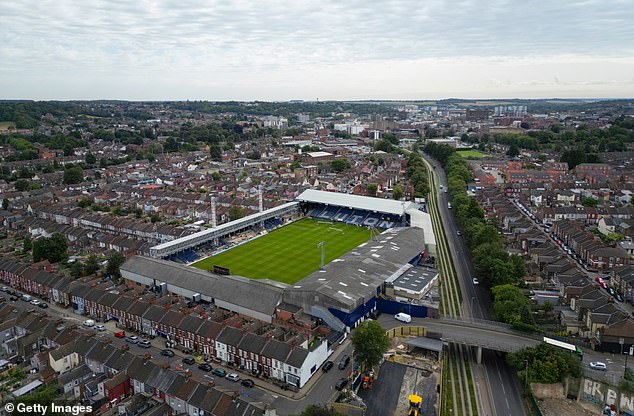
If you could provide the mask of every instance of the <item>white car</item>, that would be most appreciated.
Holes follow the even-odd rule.
[[[393,316],[397,320],[402,321],[400,322],[410,323],[412,319],[410,315],[403,313],[399,313]]]
[[[39,300],[35,299],[30,302],[30,303],[35,306],[39,306],[41,302]]]
[[[597,361],[595,362],[591,362],[590,364],[590,368],[597,370],[603,371],[607,371],[607,366],[606,364],[602,362]]]
[[[229,381],[237,382],[240,380],[240,376],[238,374],[234,373],[229,373],[231,374],[226,375],[226,379],[231,380]]]
[[[96,330],[101,332],[106,330],[104,325],[100,324],[95,326],[95,330]]]
[[[476,278],[472,278],[472,281],[474,285],[479,285],[479,280]]]

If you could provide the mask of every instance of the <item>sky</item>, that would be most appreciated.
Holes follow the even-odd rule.
[[[75,0],[0,0],[0,99],[251,100],[326,100],[484,98],[634,98],[634,0],[596,0],[578,1],[556,0],[353,0],[201,1],[179,0]]]

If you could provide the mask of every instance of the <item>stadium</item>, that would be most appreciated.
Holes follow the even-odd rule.
[[[314,190],[306,190],[293,201],[252,215],[155,246],[150,249],[151,257],[136,256],[128,261],[121,270],[125,278],[147,286],[174,293],[196,300],[203,300],[242,314],[270,322],[277,306],[283,303],[303,308],[305,312],[321,319],[334,329],[345,330],[353,327],[366,316],[377,309],[393,309],[401,306],[387,303],[384,295],[387,289],[400,285],[403,291],[414,291],[429,283],[417,269],[423,261],[435,255],[435,242],[429,216],[414,203]],[[426,315],[422,309],[414,314]]]

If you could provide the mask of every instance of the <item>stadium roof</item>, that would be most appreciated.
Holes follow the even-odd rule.
[[[396,215],[402,216],[405,212],[408,209],[417,207],[415,203],[370,197],[348,194],[323,191],[309,189],[305,191],[295,199],[303,202],[310,202],[357,209]]]

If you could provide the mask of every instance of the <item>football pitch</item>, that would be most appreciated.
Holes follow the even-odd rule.
[[[321,220],[306,218],[285,226],[265,235],[221,253],[192,264],[192,266],[206,270],[212,269],[214,265],[230,269],[231,274],[260,279],[265,278],[289,284],[293,284],[320,268],[321,249],[316,246],[321,242],[325,241],[325,264],[342,255],[370,239],[370,231],[366,228],[340,223],[333,223]]]

